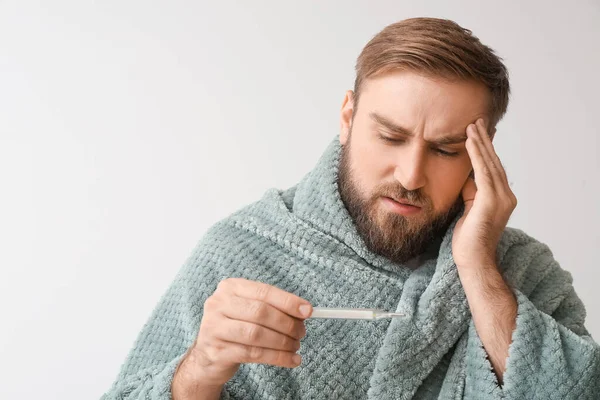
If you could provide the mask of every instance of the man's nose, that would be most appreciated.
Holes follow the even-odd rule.
[[[415,147],[407,153],[403,154],[403,159],[399,160],[394,173],[394,177],[400,182],[405,189],[409,191],[416,190],[426,185],[425,163],[426,159],[423,151]]]

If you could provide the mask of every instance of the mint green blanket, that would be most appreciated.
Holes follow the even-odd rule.
[[[504,385],[500,387],[475,328],[451,252],[452,234],[458,215],[441,241],[439,253],[414,271],[370,252],[360,239],[337,191],[337,169],[341,148],[336,135],[315,167],[296,185],[286,190],[271,189],[258,201],[247,206],[211,227],[182,267],[143,328],[112,386],[102,399],[170,399],[170,383],[176,366],[197,335],[205,301],[223,278],[242,277],[271,284],[309,300],[314,306],[331,307],[379,308],[406,313],[406,318],[372,321],[310,319],[306,321],[307,332],[299,351],[303,358],[302,365],[293,369],[261,364],[244,364],[223,389],[222,399],[516,399],[600,399],[600,349],[584,326],[585,308],[573,289],[571,274],[560,267],[547,246],[517,229],[506,227],[497,250],[499,266],[518,299],[518,316],[504,376]]]

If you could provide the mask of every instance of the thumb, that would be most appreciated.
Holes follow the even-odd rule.
[[[473,178],[469,177],[465,183],[462,189],[461,193],[464,203],[464,208],[465,208],[464,212],[465,216],[470,210],[473,204],[477,190],[475,182]]]

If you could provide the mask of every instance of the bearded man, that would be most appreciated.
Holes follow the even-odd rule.
[[[387,26],[367,44],[357,59],[355,88],[345,93],[340,115],[340,129],[314,168],[291,189],[269,189],[263,197],[212,226],[195,248],[141,332],[105,399],[499,399],[591,399],[600,397],[600,349],[585,327],[585,308],[573,288],[571,274],[559,266],[547,245],[506,224],[518,202],[492,143],[498,123],[506,111],[510,92],[507,69],[498,57],[467,30],[447,19],[413,18]],[[315,307],[373,308],[399,312],[403,317],[376,321],[311,318]]]

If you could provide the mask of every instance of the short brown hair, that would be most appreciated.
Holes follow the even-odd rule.
[[[433,78],[442,78],[449,81],[464,80],[474,80],[485,84],[490,92],[490,129],[499,122],[506,112],[508,105],[510,90],[507,68],[491,48],[483,44],[473,35],[471,30],[463,28],[454,21],[444,19],[420,17],[406,19],[387,26],[370,40],[359,55],[356,65],[356,78],[354,88],[354,114],[357,110],[362,83],[369,78],[393,70],[409,70]]]

